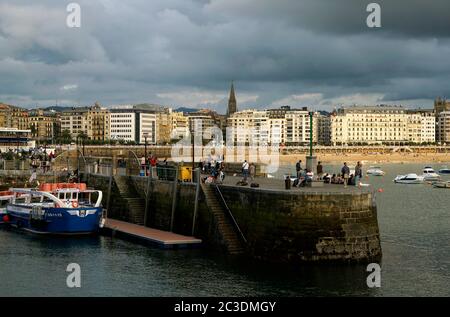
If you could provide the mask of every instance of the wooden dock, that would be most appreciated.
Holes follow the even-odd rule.
[[[104,226],[104,229],[111,231],[114,235],[117,234],[132,238],[133,240],[137,240],[141,242],[146,242],[157,246],[164,249],[168,249],[191,248],[200,246],[203,240],[192,237],[177,234],[170,232],[154,229],[117,220],[111,219],[106,219]]]

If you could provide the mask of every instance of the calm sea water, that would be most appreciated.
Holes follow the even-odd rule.
[[[325,265],[290,268],[245,261],[241,262],[216,254],[207,253],[202,250],[165,251],[106,237],[64,238],[48,238],[0,229],[0,296],[265,296],[338,296],[342,295],[373,296],[450,296],[450,190],[433,188],[428,185],[397,185],[392,182],[394,175],[411,172],[421,173],[422,164],[386,164],[381,166],[388,174],[384,177],[370,177],[364,181],[371,184],[373,189],[384,188],[384,193],[377,193],[378,212],[383,252],[381,289],[369,289],[366,285],[366,267],[362,265],[347,265],[337,266]],[[71,289],[66,286],[67,265],[73,262],[81,264],[81,289]],[[339,166],[326,166],[327,171],[339,171]],[[280,173],[288,172],[290,168],[284,168]],[[436,170],[443,165],[437,163]]]

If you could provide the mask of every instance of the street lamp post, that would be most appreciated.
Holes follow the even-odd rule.
[[[309,156],[306,157],[306,169],[310,171],[313,172],[315,176],[317,173],[316,168],[317,170],[317,157],[313,155],[313,118],[314,112],[310,110],[309,115],[310,135],[309,134],[310,139],[309,146]]]
[[[146,161],[147,159],[147,142],[148,134],[146,131],[144,134],[143,132],[144,140],[144,154]]]
[[[146,176],[147,170],[147,144],[148,132],[144,132],[143,134],[144,138],[144,150],[145,164],[144,169],[145,169],[144,171]]]
[[[195,137],[194,132],[195,134],[194,126],[192,126],[191,136],[192,140],[192,171],[194,171],[195,167]]]

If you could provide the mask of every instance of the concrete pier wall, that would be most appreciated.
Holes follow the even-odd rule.
[[[222,185],[220,189],[247,240],[247,254],[251,257],[272,262],[300,263],[311,262],[367,262],[378,261],[382,254],[380,241],[376,207],[371,192],[324,192],[280,191],[248,188]],[[149,207],[147,221],[148,226],[169,231],[171,221],[173,194],[173,182],[153,180],[150,185]],[[176,207],[173,221],[175,233],[190,235],[192,228],[196,185],[187,183],[178,183],[177,188]],[[221,242],[217,234],[213,217],[204,201],[204,196],[200,195],[198,213],[196,220],[195,235],[203,240],[209,247],[216,248],[221,247]],[[109,216],[118,219],[128,221],[128,213],[117,189],[113,185]],[[89,175],[89,186],[104,190],[106,200],[109,177]],[[146,177],[129,177],[130,186],[135,186],[143,199],[149,182]]]

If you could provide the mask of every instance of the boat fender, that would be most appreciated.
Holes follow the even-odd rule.
[[[3,222],[5,223],[9,223],[9,219],[10,220],[8,215],[4,215],[3,218]]]
[[[77,201],[73,201],[72,204],[73,207],[76,208],[79,206],[78,202]]]

